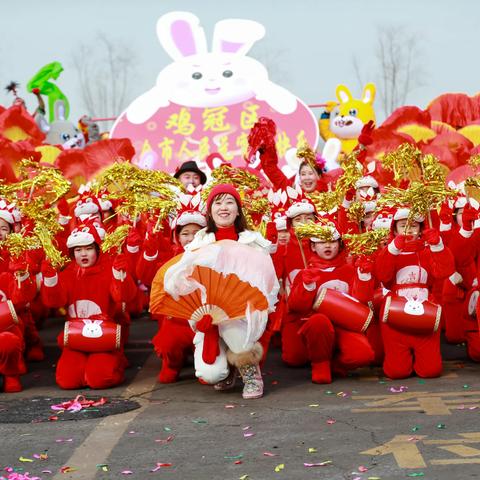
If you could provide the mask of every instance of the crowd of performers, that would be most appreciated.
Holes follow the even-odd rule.
[[[8,249],[8,237],[16,233],[26,235],[34,229],[31,218],[9,199],[0,200],[0,239],[2,243],[0,285],[0,369],[4,393],[21,391],[21,378],[30,362],[43,360],[44,354],[38,330],[46,319],[64,314],[67,326],[57,335],[61,354],[56,366],[56,382],[61,389],[106,388],[121,385],[128,362],[123,348],[135,323],[130,320],[148,309],[150,289],[159,269],[174,257],[223,240],[231,240],[269,255],[278,283],[272,290],[279,298],[265,325],[253,332],[246,319],[216,325],[206,316],[196,322],[152,312],[159,330],[151,342],[162,363],[158,377],[160,383],[176,382],[188,356],[194,355],[195,374],[200,383],[212,385],[217,390],[231,389],[241,377],[244,398],[259,398],[264,393],[261,369],[271,345],[280,346],[282,362],[293,367],[310,364],[312,382],[325,385],[357,368],[382,365],[385,376],[396,380],[415,374],[423,378],[440,377],[442,370],[440,338],[443,331],[448,343],[466,343],[468,358],[480,362],[480,339],[476,314],[478,291],[479,214],[464,191],[453,191],[431,210],[419,213],[414,205],[389,205],[381,202],[384,186],[372,175],[362,172],[353,183],[327,176],[318,158],[305,156],[295,179],[287,179],[279,168],[274,143],[249,137],[266,178],[247,203],[242,184],[224,181],[210,183],[194,161],[185,161],[173,176],[183,185],[176,194],[176,207],[161,221],[146,210],[136,217],[116,213],[122,201],[87,186],[68,202],[64,197],[45,208],[54,209],[60,228],[54,235],[55,247],[70,259],[64,266],[55,265],[41,247],[27,249],[16,256]],[[363,253],[348,247],[352,238],[381,231],[374,249]],[[104,236],[123,224],[127,231],[122,248],[103,250]],[[251,198],[263,199],[269,210],[255,221]],[[338,204],[324,205],[338,188]],[[352,205],[360,205],[355,218],[351,215]],[[235,170],[225,165],[227,176]]]

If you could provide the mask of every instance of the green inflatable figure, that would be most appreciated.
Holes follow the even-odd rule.
[[[49,117],[49,121],[52,122],[55,120],[55,106],[56,102],[61,101],[63,102],[65,109],[65,119],[67,119],[69,114],[69,103],[67,98],[57,85],[49,80],[52,79],[56,80],[64,69],[60,62],[53,62],[41,68],[27,84],[27,90],[31,93],[34,89],[38,89],[40,94],[42,94],[48,97]]]

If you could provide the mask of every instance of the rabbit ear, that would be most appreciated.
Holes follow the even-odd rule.
[[[287,189],[286,189],[288,197],[292,199],[296,199],[298,196],[298,191],[295,189],[289,186],[287,186]]]
[[[275,202],[274,201],[275,195],[273,190],[271,189],[269,189],[267,196],[268,201],[271,203]]]
[[[346,103],[351,100],[353,98],[351,93],[348,88],[344,85],[338,85],[336,89],[336,94],[337,98],[340,102],[341,103]]]
[[[265,33],[265,27],[257,22],[249,20],[239,19],[226,19],[216,23],[214,30],[212,48],[212,52],[217,53],[233,53],[241,55],[245,55],[253,45],[257,41],[264,37]]]
[[[181,193],[180,192],[179,197],[180,203],[185,206],[188,206],[192,198],[192,195],[189,195]]]
[[[94,325],[100,325],[104,322],[102,320],[94,320]]]
[[[284,191],[282,190],[280,197],[282,204],[286,204],[288,199],[286,191]]]
[[[199,205],[201,201],[201,197],[200,193],[198,193],[192,198],[191,203],[191,205],[195,208]]]
[[[341,148],[341,141],[337,138],[330,138],[326,142],[322,151],[322,156],[326,162],[327,169],[331,170],[332,169],[340,167],[337,162],[338,155],[340,154]]]
[[[39,114],[35,119],[38,126],[43,133],[46,134],[50,131],[51,128],[49,124],[44,115]]]
[[[376,92],[376,88],[374,84],[373,83],[370,83],[366,84],[363,90],[362,97],[362,102],[368,104],[372,104],[374,100]]]
[[[66,108],[65,104],[63,100],[57,100],[54,104],[54,112],[55,120],[59,120],[63,121],[67,118],[65,118],[66,112]]]
[[[92,324],[92,320],[87,319],[83,319],[84,324],[86,325],[90,325]]]
[[[159,18],[157,25],[157,35],[162,46],[172,59],[179,60],[188,56],[207,53],[207,43],[204,31],[200,25],[200,21],[194,14],[187,12],[171,12]]]

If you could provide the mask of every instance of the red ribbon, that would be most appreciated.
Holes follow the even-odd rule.
[[[213,364],[220,352],[219,347],[219,334],[218,327],[213,324],[213,319],[210,315],[206,314],[198,321],[195,326],[198,331],[204,333],[204,338],[202,356],[203,361],[208,364]]]

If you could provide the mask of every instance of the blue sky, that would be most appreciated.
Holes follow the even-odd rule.
[[[480,3],[475,0],[261,0],[232,1],[228,0],[46,0],[42,2],[31,0],[17,0],[2,9],[0,20],[0,70],[0,104],[12,103],[2,89],[11,80],[18,80],[24,86],[39,67],[54,60],[60,61],[65,69],[58,83],[69,98],[72,108],[71,120],[78,119],[84,112],[75,71],[72,64],[72,53],[83,43],[92,43],[99,32],[116,41],[123,41],[139,54],[137,77],[129,96],[131,100],[151,87],[158,73],[169,60],[156,38],[155,25],[159,15],[174,10],[192,11],[201,19],[207,38],[211,38],[215,22],[224,18],[248,18],[264,23],[267,34],[253,50],[264,54],[268,51],[279,62],[279,68],[272,74],[280,76],[278,82],[308,103],[320,103],[333,98],[336,85],[344,82],[356,95],[360,94],[351,59],[356,54],[365,73],[365,80],[375,81],[375,45],[378,27],[404,26],[408,31],[418,35],[419,46],[423,53],[424,84],[409,96],[408,103],[425,107],[431,99],[444,92],[465,92],[471,95],[479,91],[480,67],[477,56],[479,49]],[[33,96],[22,92],[30,107],[34,105]]]

